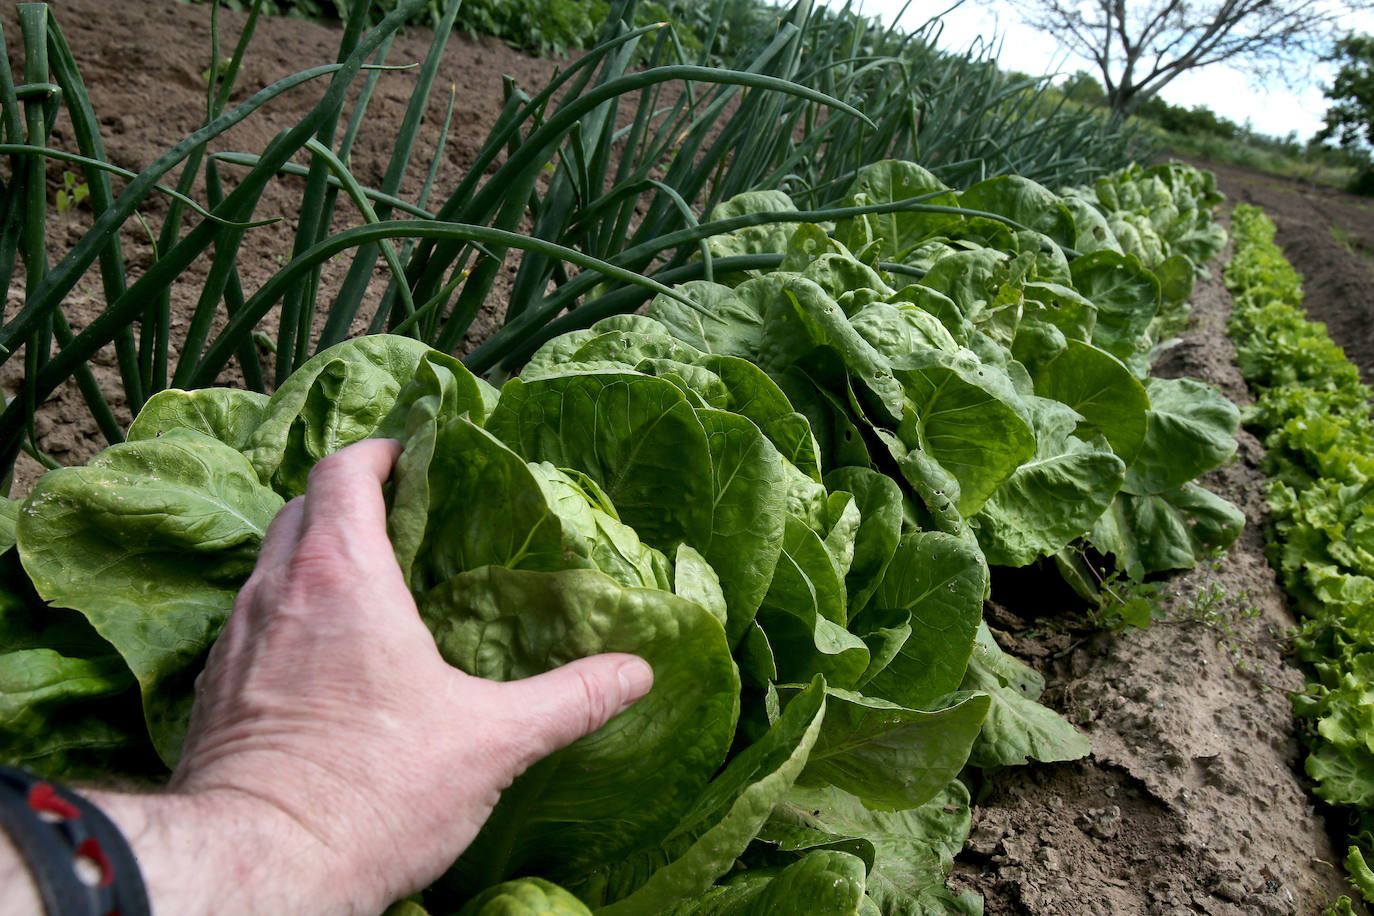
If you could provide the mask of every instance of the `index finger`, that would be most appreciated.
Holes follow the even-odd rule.
[[[352,444],[320,460],[310,472],[304,502],[301,530],[303,536],[320,527],[336,530],[340,528],[354,528],[366,531],[385,531],[386,509],[381,487],[389,477],[402,448],[401,443],[393,439],[367,439]]]

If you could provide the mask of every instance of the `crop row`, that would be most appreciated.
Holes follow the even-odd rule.
[[[1312,677],[1294,709],[1308,724],[1309,756],[1305,766],[1320,799],[1348,810],[1350,841],[1345,865],[1352,881],[1367,901],[1374,902],[1374,875],[1365,858],[1374,852],[1374,624],[1374,422],[1370,415],[1374,393],[1320,324],[1308,320],[1302,305],[1301,279],[1274,242],[1274,224],[1258,208],[1238,205],[1232,219],[1237,251],[1225,274],[1236,304],[1229,330],[1238,345],[1238,364],[1258,399],[1246,412],[1246,423],[1264,431],[1272,533],[1271,560],[1304,619],[1295,643],[1300,657],[1311,665]]]
[[[156,780],[177,759],[200,666],[253,562],[268,522],[322,456],[366,436],[398,437],[405,445],[391,484],[388,533],[421,613],[445,658],[472,675],[520,678],[598,651],[633,651],[655,667],[654,691],[598,733],[548,757],[510,787],[473,845],[411,911],[477,913],[522,899],[561,913],[976,913],[981,902],[944,886],[971,817],[962,770],[1082,757],[1088,741],[1038,699],[1044,680],[1000,649],[981,617],[992,565],[1056,568],[1089,594],[1105,556],[1138,575],[1189,566],[1235,540],[1241,513],[1191,481],[1231,456],[1237,410],[1199,381],[1149,379],[1150,358],[1181,318],[1198,268],[1222,246],[1211,177],[1179,165],[1128,169],[1059,195],[1016,175],[953,190],[912,162],[881,161],[858,171],[833,223],[815,223],[782,192],[749,192],[720,204],[709,222],[760,212],[772,217],[704,240],[715,275],[657,296],[643,315],[615,315],[549,340],[498,390],[452,357],[409,338],[381,334],[343,342],[311,358],[270,396],[226,387],[154,394],[118,443],[84,466],[50,471],[24,503],[7,504],[15,542],[7,578],[4,732],[10,755],[53,774],[115,770]]]
[[[0,323],[0,362],[22,378],[0,414],[0,478],[7,476],[21,448],[50,466],[33,417],[49,395],[73,380],[106,442],[120,442],[124,423],[161,389],[207,386],[233,361],[250,389],[269,392],[310,356],[344,339],[354,324],[417,338],[447,353],[459,349],[505,268],[518,268],[502,327],[471,365],[513,371],[546,338],[605,314],[631,311],[671,284],[713,275],[714,261],[693,259],[706,238],[768,215],[732,212],[733,226],[702,223],[716,205],[745,191],[784,188],[819,221],[831,221],[857,169],[879,159],[920,157],[942,181],[960,186],[1010,171],[1055,184],[1090,179],[1125,163],[1134,135],[1119,123],[1054,105],[1043,80],[1012,79],[995,70],[988,47],[950,56],[933,48],[933,27],[917,35],[876,29],[862,17],[825,14],[807,0],[769,17],[723,69],[684,52],[671,29],[642,24],[636,0],[616,0],[592,49],[540,86],[507,85],[504,108],[460,178],[448,183],[441,167],[449,122],[436,132],[444,107],[430,96],[454,50],[447,39],[466,5],[454,0],[349,0],[335,62],[281,77],[249,95],[236,92],[265,2],[252,0],[231,55],[221,54],[218,4],[212,6],[204,123],[136,175],[107,161],[98,113],[56,17],[44,3],[16,5],[23,59],[0,69],[0,150],[10,167],[0,180],[0,275],[23,307]],[[284,175],[304,177],[296,226],[287,263],[259,289],[245,283],[239,263],[249,232],[259,231],[263,193]],[[385,136],[390,152],[377,187],[365,187],[350,170],[356,140],[370,130],[375,89],[404,80],[410,94],[402,124]],[[222,150],[224,131],[309,81],[325,86],[307,115],[262,150]],[[87,188],[91,228],[50,267],[49,250],[67,250],[67,223],[46,220],[57,168]],[[434,38],[419,67],[404,76],[387,70],[396,30],[426,11],[435,17]],[[99,291],[106,308],[90,323],[73,321],[63,302],[80,283]],[[114,350],[119,379],[101,382],[87,364],[105,346]],[[347,259],[345,277],[335,289],[321,280],[323,262]],[[182,322],[172,321],[172,302],[180,296],[196,303]],[[719,0],[706,27],[717,25],[728,4]],[[64,115],[71,128],[55,141],[52,127]],[[271,361],[258,345],[272,334]],[[171,196],[164,210],[150,198]],[[158,184],[177,173],[175,188]]]

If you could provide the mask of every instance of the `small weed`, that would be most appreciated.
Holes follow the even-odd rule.
[[[1355,243],[1347,227],[1334,223],[1328,227],[1331,237],[1344,247],[1350,254],[1357,254]]]
[[[1253,657],[1253,650],[1258,642],[1254,636],[1242,631],[1243,623],[1259,618],[1261,612],[1247,589],[1242,588],[1232,593],[1221,582],[1211,582],[1201,588],[1191,600],[1184,604],[1165,622],[1176,625],[1197,625],[1212,630],[1217,636],[1220,647],[1230,659],[1233,670],[1256,677],[1260,676],[1261,672]],[[1214,562],[1213,571],[1218,567]]]
[[[1327,228],[1333,239],[1345,248],[1349,253],[1366,261],[1374,260],[1374,253],[1359,239],[1350,233],[1349,227],[1334,223]]]
[[[63,172],[63,189],[56,192],[55,203],[58,214],[63,214],[81,204],[89,195],[89,185],[84,181],[79,181],[74,173],[69,170]]]
[[[1098,582],[1101,595],[1098,606],[1092,614],[1097,624],[1102,627],[1119,629],[1128,626],[1143,628],[1148,627],[1151,621],[1161,616],[1157,598],[1161,589],[1160,583],[1146,582],[1139,573],[1128,573],[1113,571]]]
[[[232,58],[221,58],[218,66],[217,77],[217,83],[223,80],[225,74],[232,63]],[[212,71],[216,69],[212,66],[208,66],[201,74],[202,81],[208,84],[211,81]]]

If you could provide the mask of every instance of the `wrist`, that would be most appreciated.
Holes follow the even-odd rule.
[[[4,890],[0,897],[0,916],[42,913],[42,904],[37,887],[19,851],[5,831],[0,830],[0,889]]]
[[[98,791],[83,793],[112,819],[124,834],[139,861],[154,916],[230,916],[275,912],[324,915],[349,912],[338,894],[342,885],[329,874],[330,857],[325,846],[282,811],[267,803],[233,790],[207,790],[189,794],[174,793],[138,794]]]

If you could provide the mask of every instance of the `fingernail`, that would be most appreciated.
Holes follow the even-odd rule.
[[[622,692],[622,704],[620,708],[622,712],[650,691],[653,681],[653,671],[649,664],[640,659],[636,659],[622,664],[618,669],[618,675]]]

